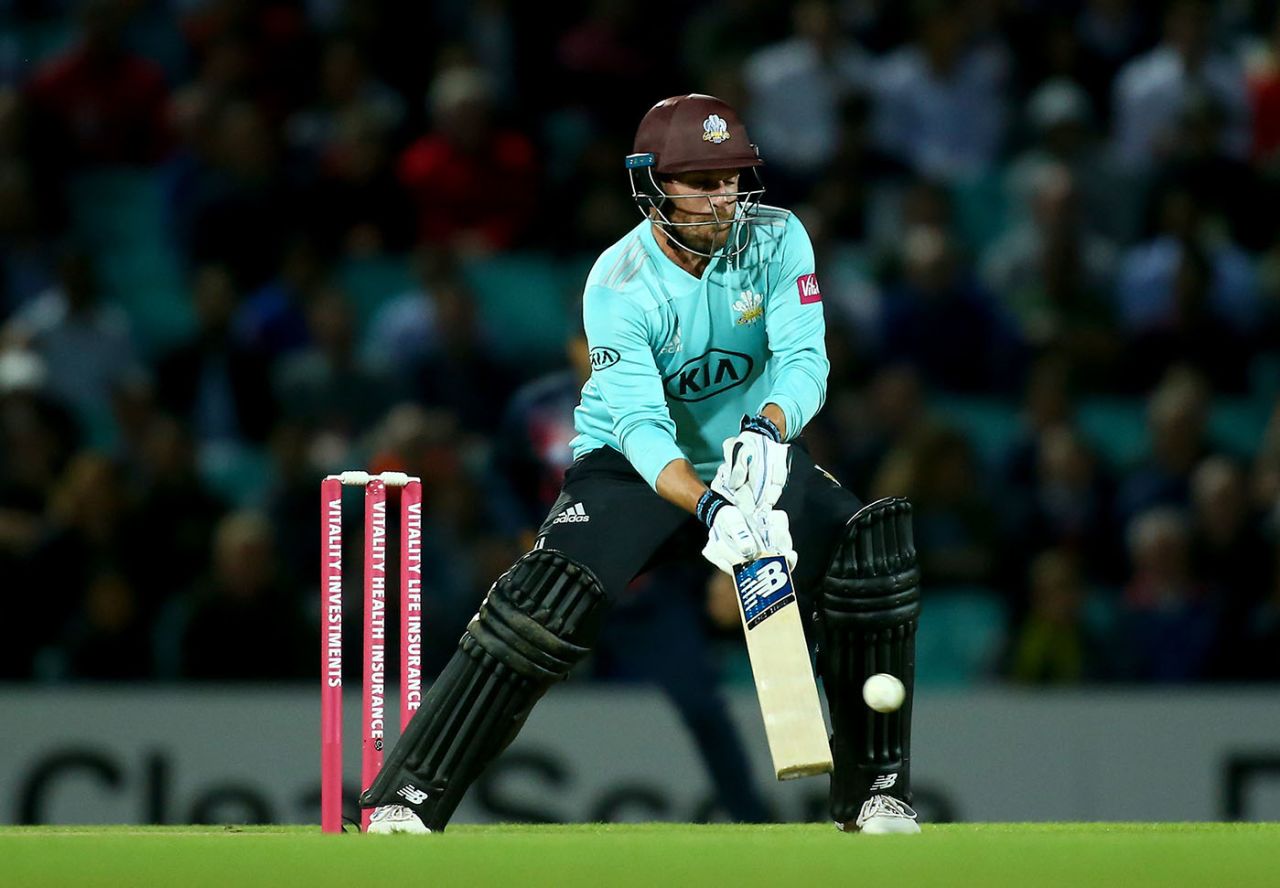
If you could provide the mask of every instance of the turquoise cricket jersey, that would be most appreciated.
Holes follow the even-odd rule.
[[[748,246],[736,256],[712,258],[699,279],[667,259],[656,242],[650,221],[645,220],[602,254],[589,273],[584,294],[584,322],[593,368],[575,412],[574,458],[606,445],[622,452],[651,487],[669,461],[687,457],[703,480],[709,482],[723,459],[723,440],[738,434],[742,414],[756,414],[769,401],[783,409],[789,439],[796,437],[824,403],[829,366],[824,345],[825,325],[811,242],[801,222],[789,211],[762,205],[747,223]]]

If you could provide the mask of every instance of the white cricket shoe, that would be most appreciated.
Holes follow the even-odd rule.
[[[863,804],[856,820],[852,823],[836,823],[837,828],[847,832],[858,832],[866,834],[919,834],[921,830],[917,822],[917,813],[904,803],[894,797],[882,794],[876,794]]]
[[[400,805],[386,805],[375,808],[371,816],[367,830],[368,834],[391,834],[395,833],[426,834],[432,832],[410,808]]]

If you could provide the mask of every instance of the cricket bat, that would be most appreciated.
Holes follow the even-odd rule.
[[[765,556],[735,568],[733,578],[758,697],[777,779],[784,780],[830,772],[833,767],[831,752],[793,583],[785,557]]]

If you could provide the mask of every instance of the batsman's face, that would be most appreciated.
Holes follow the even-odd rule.
[[[739,186],[739,171],[735,169],[696,171],[679,174],[664,182],[663,187],[671,200],[666,216],[674,223],[706,223],[692,227],[679,228],[679,237],[691,246],[711,253],[724,245],[729,234],[737,207]]]

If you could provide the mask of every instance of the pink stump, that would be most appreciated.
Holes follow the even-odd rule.
[[[368,789],[382,765],[385,729],[385,644],[386,592],[386,487],[380,478],[369,480],[365,490],[365,536],[363,686],[361,791]],[[362,811],[362,827],[367,831],[371,810]]]
[[[342,592],[342,484],[339,478],[325,478],[321,487],[321,668],[322,681],[321,686],[321,826],[324,833],[340,833],[342,829]]]
[[[400,731],[405,731],[413,714],[421,704],[422,692],[422,597],[421,574],[422,548],[422,486],[420,481],[412,480],[405,485],[401,493],[400,621],[400,678],[401,686]]]

